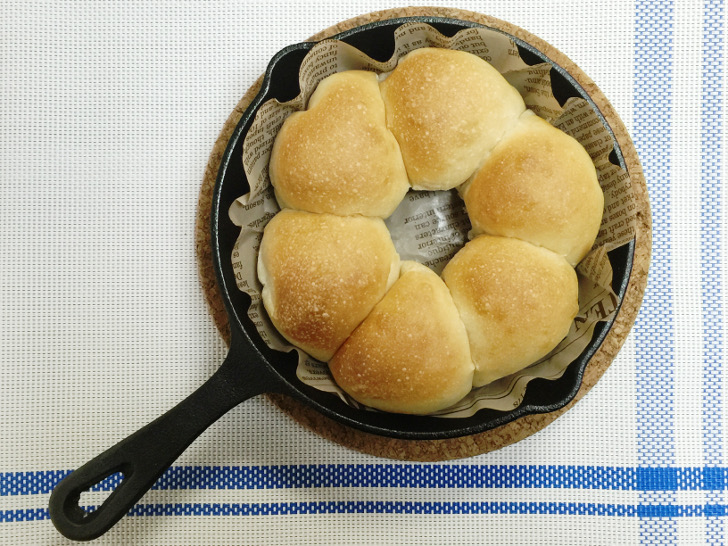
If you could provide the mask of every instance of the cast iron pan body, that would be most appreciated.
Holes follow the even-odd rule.
[[[212,251],[217,280],[231,326],[231,343],[228,355],[218,371],[201,387],[176,407],[67,476],[54,490],[50,500],[50,515],[55,526],[66,537],[77,540],[90,540],[103,534],[125,515],[158,478],[200,434],[226,412],[248,398],[263,393],[282,393],[293,397],[340,423],[374,434],[408,440],[432,440],[468,436],[495,428],[529,414],[551,412],[565,406],[578,392],[586,365],[604,340],[614,320],[598,324],[591,343],[560,379],[552,381],[536,379],[531,382],[521,405],[508,413],[485,409],[468,418],[448,419],[358,410],[346,405],[337,397],[305,385],[296,378],[297,354],[276,352],[267,347],[246,314],[251,299],[236,286],[230,253],[240,231],[228,218],[227,211],[234,200],[249,190],[242,166],[242,143],[259,106],[270,98],[286,101],[298,96],[297,68],[314,43],[308,42],[289,46],[277,54],[268,66],[260,92],[242,116],[229,142],[218,173],[211,214]],[[401,24],[412,21],[427,22],[448,37],[465,28],[483,26],[470,22],[444,18],[412,17],[381,21],[352,29],[334,37],[356,47],[375,59],[383,61],[390,58],[394,49],[393,31]],[[556,97],[562,104],[570,97],[583,97],[598,112],[597,107],[582,88],[559,66],[528,44],[511,36],[517,43],[523,59],[530,64],[548,62],[552,64],[551,77]],[[609,253],[614,272],[613,288],[620,298],[624,296],[631,272],[634,242]],[[78,505],[80,494],[111,475],[121,472],[123,479],[100,507],[88,512]],[[620,150],[616,144],[611,160],[626,169]]]

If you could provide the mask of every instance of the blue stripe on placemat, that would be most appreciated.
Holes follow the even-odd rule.
[[[222,488],[244,484],[244,488],[339,487],[376,487],[384,484],[388,487],[437,488],[541,488],[546,487],[600,489],[628,489],[635,479],[633,469],[609,467],[563,466],[499,466],[495,467],[470,465],[418,465],[371,464],[367,465],[292,465],[261,467],[178,467],[171,469],[155,484],[155,488],[165,488],[184,483],[187,487]]]
[[[398,488],[523,489],[552,488],[557,489],[585,489],[623,491],[722,491],[728,488],[728,468],[722,467],[642,467],[636,468],[544,465],[526,466],[424,465],[381,464],[352,465],[336,465],[226,466],[182,466],[169,468],[152,487],[156,490],[182,490],[195,489],[228,490],[379,487]],[[0,497],[8,496],[48,494],[71,471],[0,472]],[[115,475],[92,488],[93,491],[110,491],[119,484],[120,475]]]
[[[584,489],[644,492],[652,502],[606,504],[558,502],[470,502],[348,501],[281,503],[222,503],[138,504],[130,511],[130,515],[141,516],[228,515],[232,516],[343,513],[479,514],[534,514],[614,516],[638,517],[643,520],[643,532],[658,534],[664,531],[664,521],[671,518],[688,517],[720,518],[728,514],[727,506],[711,499],[703,505],[683,505],[657,502],[662,496],[680,491],[709,491],[718,494],[728,488],[728,467],[689,468],[649,467],[629,468],[573,466],[509,466],[373,464],[369,465],[325,465],[174,467],[165,472],[153,488],[160,490],[207,489],[212,490],[238,490],[304,488],[351,488],[360,487],[526,489],[543,488]],[[0,496],[47,495],[69,471],[0,473]],[[47,508],[0,509],[0,523],[43,520],[48,518]],[[115,476],[92,488],[97,491],[114,489],[119,483],[119,476]],[[47,498],[39,498],[39,504],[47,502]]]
[[[435,514],[439,515],[470,514],[555,515],[584,516],[635,517],[644,518],[649,526],[666,518],[682,518],[714,516],[725,516],[728,512],[728,505],[649,505],[552,502],[540,502],[416,501],[312,501],[307,502],[239,503],[190,503],[138,504],[129,512],[128,516],[271,516],[372,513],[377,514]],[[48,509],[34,509],[0,510],[0,523],[44,520],[49,519]],[[92,510],[98,507],[89,506],[84,509]]]
[[[636,0],[635,55],[634,140],[639,151],[649,190],[653,220],[653,255],[647,289],[645,293],[640,314],[650,320],[638,320],[635,326],[636,355],[637,361],[638,451],[640,464],[657,466],[674,464],[675,459],[673,406],[674,402],[674,346],[671,262],[671,126],[672,104],[673,16],[672,2],[667,3],[654,0]]]
[[[673,66],[674,6],[672,1],[635,0],[634,97],[634,141],[640,156],[649,191],[653,223],[653,240],[651,268],[640,314],[635,324],[637,433],[638,464],[642,467],[669,467],[675,465],[674,410],[674,329],[672,296],[673,292],[671,234],[671,186],[672,182],[671,141],[673,105]],[[675,520],[669,517],[653,518],[651,510],[660,510],[655,505],[676,505],[675,499],[663,495],[657,497],[646,490],[640,493],[640,539],[642,543],[667,545],[675,543],[677,532]],[[640,318],[649,316],[649,321]]]
[[[639,481],[636,469],[612,467],[550,466],[403,465],[392,464],[341,465],[226,466],[182,466],[169,468],[154,485],[153,489],[163,490],[180,489],[262,489],[336,487],[381,487],[438,488],[568,488],[614,490],[633,490]],[[50,493],[57,482],[70,472],[67,471],[0,473],[0,496]],[[96,486],[93,490],[110,490],[118,485],[118,476]],[[685,468],[682,472],[691,472]]]
[[[723,71],[724,7],[722,2],[707,0],[703,3],[702,24],[701,109],[701,177],[700,214],[701,288],[701,313],[703,380],[703,414],[704,462],[710,466],[717,466],[723,463],[723,430],[722,415],[723,407],[722,370],[724,349],[721,265],[721,225],[722,203]],[[725,535],[724,520],[725,510],[706,512],[706,543],[712,545],[724,544]],[[716,504],[721,503],[723,492],[719,489],[707,493],[707,503]]]

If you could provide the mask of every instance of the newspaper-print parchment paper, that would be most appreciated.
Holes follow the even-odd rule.
[[[605,198],[605,208],[599,235],[591,252],[577,267],[579,282],[579,312],[568,335],[549,355],[520,372],[474,390],[459,403],[435,414],[442,417],[467,417],[484,408],[506,411],[517,407],[523,399],[528,382],[533,378],[558,379],[588,344],[597,323],[612,318],[620,302],[612,289],[612,270],[606,252],[631,241],[635,235],[637,209],[628,174],[607,159],[614,146],[610,133],[587,101],[573,97],[562,107],[554,97],[550,79],[550,63],[528,66],[521,58],[515,43],[505,34],[486,28],[467,28],[448,38],[424,23],[406,23],[394,30],[395,54],[386,62],[375,61],[348,44],[332,40],[323,41],[312,48],[303,61],[299,73],[300,95],[287,103],[270,100],[261,106],[244,141],[242,160],[251,191],[237,199],[229,210],[230,219],[242,230],[231,255],[238,287],[250,295],[252,301],[248,314],[263,339],[273,349],[287,352],[295,349],[300,354],[297,375],[300,380],[318,389],[336,394],[353,407],[362,407],[335,384],[326,364],[315,360],[294,347],[279,334],[268,317],[260,298],[262,286],[257,278],[256,265],[263,228],[279,210],[268,176],[268,163],[275,136],[288,115],[295,111],[305,109],[308,99],[320,81],[334,72],[355,69],[375,71],[382,79],[395,68],[400,57],[419,47],[440,47],[467,51],[491,63],[521,93],[528,108],[578,140],[592,157]],[[455,190],[434,192],[410,191],[386,223],[402,260],[415,260],[440,273],[446,264],[467,241],[470,225],[463,203]]]

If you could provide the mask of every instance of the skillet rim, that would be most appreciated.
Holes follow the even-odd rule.
[[[351,408],[329,393],[323,393],[301,383],[294,376],[291,382],[277,367],[287,365],[280,360],[291,360],[284,354],[270,350],[260,339],[247,315],[248,297],[238,290],[232,274],[232,260],[221,252],[221,223],[227,220],[227,205],[222,204],[222,193],[235,154],[236,144],[242,145],[242,139],[259,106],[268,98],[275,69],[290,56],[306,52],[319,42],[301,42],[284,47],[269,61],[260,89],[238,121],[222,156],[215,181],[210,220],[212,258],[216,281],[230,325],[231,335],[244,340],[230,346],[245,346],[245,354],[239,355],[239,361],[254,361],[260,371],[270,375],[269,391],[288,394],[329,418],[354,428],[381,436],[410,440],[438,440],[462,437],[485,432],[529,415],[553,412],[566,406],[576,395],[581,387],[584,373],[591,359],[602,345],[621,310],[621,305],[631,278],[635,249],[635,240],[622,247],[625,261],[621,281],[614,289],[620,297],[620,303],[614,316],[608,321],[599,324],[589,345],[578,359],[570,365],[564,377],[572,375],[571,386],[563,396],[547,404],[529,402],[529,393],[535,385],[529,385],[523,403],[512,411],[479,410],[472,418],[454,419],[405,416],[387,413],[389,426],[382,424],[383,419],[371,419],[377,413]],[[587,92],[562,66],[527,42],[506,31],[488,25],[450,17],[422,16],[409,16],[381,20],[354,27],[330,37],[325,40],[345,40],[381,27],[395,27],[408,22],[423,22],[436,26],[449,25],[460,30],[466,28],[485,27],[508,36],[523,50],[549,63],[594,109],[613,138],[615,149],[615,161],[627,170],[620,146],[609,123]],[[234,301],[242,294],[247,301],[239,310]],[[392,427],[391,421],[407,422],[410,428]],[[451,425],[433,430],[428,424]],[[492,417],[475,419],[484,412]],[[228,230],[239,232],[239,228],[228,226]],[[271,363],[266,353],[278,360]],[[545,381],[535,379],[531,384]],[[243,191],[237,191],[236,196],[242,195]],[[451,426],[465,422],[464,426]],[[412,421],[420,421],[414,427]]]

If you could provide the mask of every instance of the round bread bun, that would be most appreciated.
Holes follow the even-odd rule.
[[[264,305],[276,329],[290,342],[320,361],[328,361],[343,342],[365,318],[398,277],[400,261],[388,231],[382,219],[357,216],[347,217],[288,210],[284,209],[274,216],[265,227],[258,258],[258,278],[263,285],[262,296]]]
[[[408,53],[380,85],[386,109],[387,125],[399,143],[410,183],[415,190],[449,190],[461,184],[474,173],[488,152],[525,109],[525,105],[518,91],[508,83],[498,71],[483,59],[466,52],[435,48],[421,48]]]
[[[367,317],[336,352],[329,366],[337,384],[355,399],[365,405],[386,411],[410,414],[428,414],[448,407],[460,400],[472,389],[473,369],[467,334],[448,289],[438,275],[417,262],[407,261],[402,263],[400,277]]]
[[[604,199],[591,158],[578,141],[528,110],[495,147],[461,192],[471,223],[474,236],[481,233],[518,238],[548,249],[564,257],[572,265],[579,263],[591,249],[599,230],[603,213]]]
[[[466,244],[445,267],[442,276],[451,293],[467,331],[473,360],[475,365],[474,386],[481,386],[516,372],[544,357],[566,336],[578,311],[578,283],[575,271],[564,258],[548,250],[517,239],[481,235]]]
[[[410,187],[397,141],[386,127],[384,106],[379,89],[377,76],[371,72],[351,70],[334,74],[321,81],[310,98],[307,110],[293,113],[286,119],[275,140],[269,165],[270,178],[280,207],[323,213],[346,215],[358,214],[385,218],[391,215]]]

